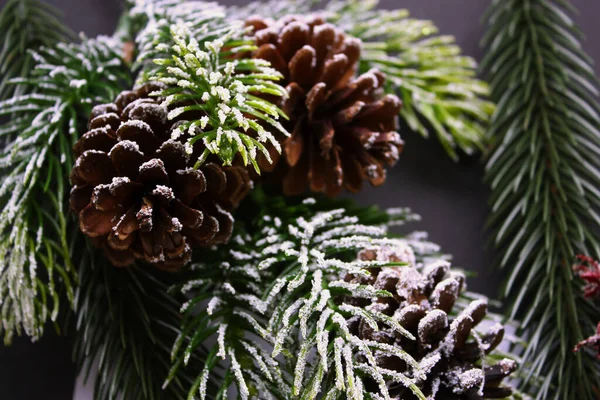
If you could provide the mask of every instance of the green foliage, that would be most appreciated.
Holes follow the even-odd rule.
[[[195,166],[200,165],[212,154],[217,156],[224,165],[231,165],[238,155],[244,165],[252,164],[256,171],[260,172],[256,159],[259,151],[270,161],[270,155],[264,144],[270,143],[277,151],[281,151],[279,142],[265,126],[269,126],[285,135],[289,135],[277,120],[285,115],[273,102],[286,94],[285,89],[275,83],[282,76],[262,60],[255,60],[250,57],[255,47],[252,40],[244,39],[245,29],[239,21],[229,22],[225,20],[225,12],[220,6],[201,2],[180,3],[172,0],[140,2],[130,11],[136,20],[145,22],[146,26],[140,29],[136,39],[139,54],[133,67],[141,70],[139,81],[160,81],[168,87],[159,94],[167,97],[164,105],[170,109],[169,118],[188,119],[174,131],[175,138],[184,135],[189,136],[185,146],[191,154],[194,142],[202,141],[205,147]],[[272,101],[259,98],[260,94],[272,97]]]
[[[73,160],[72,149],[82,125],[86,122],[93,104],[111,100],[119,91],[123,81],[127,81],[129,74],[112,48],[119,48],[106,39],[86,40],[79,44],[60,44],[53,48],[43,48],[33,55],[36,64],[29,76],[14,81],[35,88],[33,93],[15,97],[0,103],[0,114],[11,117],[0,129],[0,134],[5,145],[0,154],[0,167],[3,179],[0,188],[0,301],[2,320],[0,330],[5,336],[5,341],[9,342],[15,332],[19,334],[23,331],[34,339],[40,338],[46,319],[56,320],[61,290],[72,303],[73,289],[77,280],[70,247],[71,231],[69,227],[67,198],[69,185],[68,179]]]
[[[158,66],[147,79],[165,83],[168,87],[159,94],[167,98],[162,104],[170,109],[168,118],[172,119],[189,114],[191,121],[182,122],[173,132],[173,140],[185,135],[191,136],[186,142],[186,150],[192,155],[194,143],[201,140],[205,149],[196,164],[197,168],[212,154],[216,154],[225,165],[231,165],[239,152],[245,166],[250,162],[258,174],[260,170],[256,160],[258,150],[271,162],[270,154],[263,143],[269,143],[280,153],[280,143],[262,124],[269,125],[285,135],[289,134],[277,120],[285,116],[279,108],[270,102],[259,98],[259,94],[280,97],[286,95],[286,90],[274,82],[283,77],[264,61],[242,56],[256,49],[252,41],[236,39],[244,36],[241,25],[227,27],[198,36],[181,23],[170,27],[171,38],[176,43],[171,47],[160,41],[156,50],[167,52],[167,57],[153,60]]]
[[[260,291],[269,284],[258,274],[254,265],[250,265],[246,268],[238,263],[230,263],[228,253],[222,250],[213,255],[214,262],[203,264],[193,264],[189,281],[180,287],[182,292],[190,295],[191,299],[182,308],[184,315],[181,328],[182,334],[174,344],[171,376],[177,376],[181,370],[196,366],[190,357],[207,344],[207,339],[216,343],[205,358],[202,370],[190,386],[187,398],[214,399],[223,398],[232,383],[236,383],[241,398],[255,397],[260,393],[266,398],[289,399],[289,386],[278,364],[267,350],[269,334],[265,330],[265,318],[253,312],[252,305],[260,303]],[[227,250],[238,252],[241,247],[229,246]]]
[[[72,36],[71,32],[62,22],[61,13],[53,7],[41,1],[35,0],[8,0],[0,13],[0,35],[2,42],[0,49],[0,100],[7,99],[15,95],[20,95],[32,89],[23,85],[12,85],[8,82],[13,78],[27,76],[35,64],[28,51],[37,50],[41,47],[50,47]]]
[[[527,390],[536,376],[547,376],[535,393],[538,399],[595,399],[594,388],[600,387],[597,365],[591,354],[572,354],[573,346],[584,337],[581,327],[593,327],[597,321],[597,311],[581,295],[571,269],[576,254],[589,254],[598,257],[600,249],[597,228],[600,221],[597,211],[600,204],[600,116],[594,73],[590,60],[581,49],[579,30],[569,15],[573,10],[571,5],[561,0],[496,0],[491,6],[487,15],[488,29],[484,40],[488,51],[482,66],[490,75],[492,97],[499,104],[489,133],[495,149],[487,165],[487,181],[492,188],[491,201],[492,213],[489,223],[494,233],[493,239],[502,256],[498,260],[508,277],[505,293],[513,315],[522,318],[525,336],[529,338],[529,346],[524,356],[530,370],[529,378],[523,384]]]
[[[176,275],[139,267],[116,268],[108,263],[105,258],[90,246],[84,246],[85,251],[79,266],[79,271],[81,283],[77,295],[77,333],[75,347],[75,360],[80,371],[87,379],[94,367],[98,368],[95,377],[94,400],[121,399],[133,400],[160,399],[183,399],[191,383],[191,378],[180,373],[165,390],[161,387],[170,367],[170,348],[179,331],[179,306],[184,299],[168,294],[168,285],[174,283]],[[194,364],[201,364],[202,361],[193,357]]]
[[[232,6],[227,9],[227,17],[232,20],[243,20],[253,15],[261,15],[265,16],[265,10],[268,10],[268,17],[273,18],[280,18],[289,15],[300,15],[309,13],[312,5],[319,2],[318,0],[268,0],[266,1],[258,1],[250,2],[243,6]]]
[[[35,0],[10,1],[0,16],[0,32],[8,32],[0,60],[3,81],[17,75],[14,92],[0,85],[0,97],[26,93],[0,103],[0,115],[9,118],[0,131],[5,146],[0,154],[0,292],[1,332],[8,343],[16,332],[39,338],[47,321],[56,321],[65,296],[77,315],[76,363],[88,377],[97,362],[96,399],[224,398],[234,384],[241,398],[311,399],[322,393],[330,397],[364,398],[363,379],[368,377],[378,383],[379,394],[369,394],[368,398],[386,398],[389,381],[405,385],[417,398],[425,398],[417,386],[425,376],[424,367],[399,349],[360,339],[350,334],[345,322],[357,313],[373,324],[387,325],[410,337],[396,321],[384,315],[340,303],[345,296],[387,295],[372,286],[349,285],[341,279],[346,273],[367,274],[366,268],[383,264],[355,260],[358,250],[382,244],[414,249],[419,261],[439,255],[439,248],[420,234],[394,238],[387,227],[415,219],[406,209],[384,214],[372,208],[358,208],[345,201],[286,199],[256,190],[238,213],[237,233],[229,245],[197,252],[189,276],[165,274],[139,267],[116,269],[83,242],[74,220],[68,217],[68,178],[73,161],[72,147],[84,129],[93,104],[110,102],[125,87],[129,87],[131,71],[139,72],[138,82],[153,80],[162,82],[170,118],[187,117],[174,135],[189,135],[188,148],[201,139],[208,150],[198,159],[198,165],[213,154],[228,166],[237,157],[257,170],[256,153],[268,154],[264,143],[279,144],[265,129],[268,125],[285,134],[277,119],[286,116],[260,93],[275,100],[286,93],[276,82],[281,76],[261,61],[247,58],[255,48],[240,23],[230,20],[261,10],[252,5],[233,10],[231,14],[213,3],[178,0],[131,0],[114,38],[83,39],[82,44],[53,44],[67,35],[51,10]],[[406,13],[375,11],[376,2],[335,2],[326,7],[329,19],[366,42],[361,69],[381,68],[391,80],[387,90],[400,93],[406,105],[401,115],[413,130],[426,134],[431,125],[448,152],[456,159],[458,148],[468,153],[483,146],[481,132],[492,108],[483,98],[486,87],[474,78],[472,60],[462,57],[450,37],[430,38],[436,29],[428,22],[409,19]],[[312,0],[267,3],[272,16],[309,11]],[[382,368],[374,361],[376,351],[400,357],[410,366],[406,375]],[[131,68],[120,59],[121,41],[136,39],[135,60]],[[29,59],[25,50],[45,45],[37,51]]]
[[[137,51],[133,70],[141,69],[142,78],[146,69],[154,67],[151,61],[163,53],[156,51],[156,47],[160,42],[169,45],[174,45],[170,32],[170,27],[178,22],[182,22],[199,34],[222,28],[225,15],[224,8],[216,3],[209,3],[201,1],[171,0],[127,0],[128,7],[122,17],[126,31],[128,40],[135,40]]]
[[[335,382],[336,360],[344,350],[346,357],[357,350],[345,327],[346,313],[331,309],[330,292],[346,293],[346,289],[328,281],[333,278],[337,281],[341,271],[360,272],[366,265],[355,260],[357,251],[362,247],[396,240],[382,238],[386,231],[384,227],[358,224],[359,217],[349,215],[341,208],[318,213],[312,209],[313,201],[291,202],[279,197],[268,199],[259,191],[250,208],[260,207],[261,213],[243,230],[239,230],[230,245],[204,257],[208,262],[194,265],[190,278],[180,289],[192,298],[184,305],[183,336],[174,345],[175,372],[182,365],[192,364],[187,358],[209,338],[216,337],[217,344],[208,356],[204,369],[191,389],[187,399],[199,394],[201,398],[221,398],[231,384],[235,384],[242,399],[270,396],[277,399],[314,398],[318,392],[345,392],[352,398],[362,394],[359,366],[339,371],[338,382],[357,382],[355,386],[350,383],[343,390]],[[369,215],[370,210],[358,210],[368,221],[390,220],[387,214],[377,212]],[[322,362],[307,363],[308,353],[317,349],[317,334]],[[358,343],[359,351],[375,351],[374,344]],[[332,329],[331,342],[325,343],[324,333],[316,329]],[[214,381],[217,392],[210,392],[205,385]],[[327,200],[323,199],[314,208],[327,208]],[[410,385],[404,375],[394,377]],[[277,360],[278,354],[284,354],[284,362]],[[302,340],[298,335],[301,330],[305,336]],[[329,369],[330,374],[326,376],[324,368]],[[305,317],[294,316],[298,311]],[[413,385],[415,394],[421,392]],[[356,292],[368,289],[356,288]],[[402,215],[398,219],[411,217]]]
[[[341,304],[346,296],[361,297],[384,296],[388,293],[369,285],[351,285],[341,279],[346,273],[365,274],[368,267],[404,265],[399,263],[366,262],[357,260],[358,251],[380,245],[388,245],[415,253],[419,262],[440,258],[439,247],[426,241],[426,235],[419,233],[393,238],[387,231],[387,225],[401,224],[416,219],[408,210],[391,210],[386,213],[373,208],[360,208],[346,201],[288,199],[265,194],[259,188],[242,207],[239,215],[253,215],[242,221],[238,220],[238,229],[229,245],[201,254],[203,262],[194,264],[188,280],[176,287],[191,299],[183,306],[182,335],[174,345],[173,374],[195,364],[187,359],[207,343],[216,343],[188,395],[188,400],[199,395],[201,399],[220,399],[234,384],[241,398],[305,399],[324,398],[387,398],[387,383],[397,382],[410,388],[417,398],[425,398],[417,386],[426,374],[422,366],[400,348],[360,339],[349,332],[346,326],[347,320],[357,313],[382,326],[391,326],[408,336],[412,336],[392,319],[376,312]],[[374,353],[394,354],[409,363],[409,372],[405,375],[376,366]],[[363,387],[363,381],[367,376],[379,384],[378,395]],[[462,298],[456,306],[459,311],[468,304],[468,296]],[[499,354],[491,354],[488,361],[497,359]]]
[[[438,29],[431,21],[409,18],[408,10],[377,10],[378,0],[333,0],[324,8],[332,15],[329,19],[347,32],[363,41],[363,52],[361,58],[361,72],[376,68],[385,73],[389,82],[387,90],[398,94],[404,103],[400,115],[411,130],[427,137],[431,128],[449,155],[454,159],[458,159],[457,149],[469,154],[485,149],[485,132],[494,107],[486,98],[489,90],[485,82],[476,79],[476,63],[473,58],[461,55],[461,50],[455,43],[454,37],[446,35],[436,36]]]

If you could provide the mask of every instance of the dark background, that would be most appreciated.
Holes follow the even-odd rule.
[[[454,255],[455,265],[477,272],[477,277],[470,278],[470,289],[494,297],[498,294],[500,278],[490,268],[494,252],[485,245],[484,224],[488,191],[482,183],[483,168],[478,158],[463,158],[460,163],[451,162],[434,139],[427,140],[405,131],[402,135],[406,143],[400,162],[389,174],[387,184],[379,189],[367,188],[355,198],[362,204],[377,204],[384,208],[401,206],[411,208],[423,217],[422,221],[413,225],[414,230],[429,231],[431,240],[442,245],[445,251]],[[72,399],[75,371],[70,359],[71,351],[69,340],[56,336],[49,325],[45,338],[34,345],[25,338],[20,338],[9,348],[0,346],[0,400],[27,400],[32,399],[63,400]],[[433,20],[443,34],[455,35],[465,54],[481,59],[482,53],[479,42],[483,32],[481,18],[490,1],[479,0],[381,0],[381,8],[407,8],[414,17]],[[113,33],[120,11],[121,0],[45,0],[64,11],[67,23],[76,32],[83,32],[89,37]],[[596,0],[572,0],[573,5],[581,12],[575,19],[587,37],[583,44],[585,50],[595,60],[600,60],[600,48],[594,40],[600,33],[600,3]],[[221,0],[224,5],[245,4],[247,0]],[[0,0],[1,7],[7,0]],[[596,64],[597,75],[600,70]]]

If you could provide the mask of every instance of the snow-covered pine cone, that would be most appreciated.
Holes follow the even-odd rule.
[[[113,103],[100,105],[93,108],[88,132],[79,139],[74,148],[77,159],[71,175],[72,187],[69,206],[79,217],[81,231],[93,239],[95,244],[102,247],[114,266],[127,266],[139,258],[161,269],[176,270],[190,261],[192,246],[206,246],[226,242],[232,233],[233,219],[229,211],[245,197],[251,186],[248,172],[242,167],[224,167],[210,162],[197,169],[192,168],[197,157],[187,154],[182,141],[171,140],[171,133],[178,121],[167,121],[167,111],[161,104],[161,100],[148,95],[159,88],[151,83],[135,90],[122,92]]]
[[[362,251],[358,256],[362,261],[399,262],[409,262],[411,266],[397,267],[371,268],[371,276],[346,275],[346,281],[372,285],[376,288],[390,292],[394,297],[384,297],[372,300],[346,298],[346,302],[388,315],[397,321],[417,339],[412,340],[386,327],[375,330],[357,316],[349,321],[349,330],[363,340],[371,340],[399,347],[419,362],[428,379],[416,382],[428,399],[445,400],[467,400],[494,398],[505,398],[511,394],[511,389],[500,385],[503,379],[515,371],[517,365],[513,360],[505,359],[494,365],[486,365],[484,358],[502,342],[505,328],[499,324],[494,324],[483,334],[475,333],[475,327],[482,322],[487,312],[487,302],[483,300],[472,301],[464,310],[456,310],[455,303],[464,287],[464,275],[450,270],[450,264],[444,261],[438,261],[424,267],[422,271],[414,267],[414,254],[397,254],[397,249],[382,247]],[[399,358],[381,354],[376,357],[380,367],[403,373],[408,371],[407,365]],[[406,400],[416,398],[405,386],[399,385],[390,388],[390,393],[394,398]]]
[[[274,154],[274,176],[282,176],[284,193],[288,195],[302,194],[308,186],[312,192],[324,192],[329,196],[335,196],[344,188],[352,192],[360,191],[365,178],[375,187],[384,183],[386,175],[386,167],[395,165],[404,144],[398,133],[398,113],[401,106],[400,100],[395,95],[385,95],[383,89],[385,77],[381,72],[373,70],[356,77],[361,51],[361,41],[347,36],[341,30],[317,17],[287,16],[275,22],[257,17],[248,18],[246,25],[253,27],[258,49],[254,54],[255,58],[264,59],[285,76],[282,83],[290,96],[282,100],[282,108],[290,119],[286,127],[292,135],[283,142],[282,161]],[[270,167],[263,163],[263,170]]]

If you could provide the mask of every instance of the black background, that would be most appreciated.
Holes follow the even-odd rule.
[[[483,168],[478,157],[464,158],[458,163],[451,162],[434,139],[426,140],[408,132],[401,133],[406,143],[405,150],[398,165],[389,173],[386,185],[379,189],[367,188],[355,198],[363,204],[377,204],[383,207],[410,207],[424,218],[412,227],[416,230],[428,231],[432,240],[442,245],[445,251],[454,255],[455,265],[477,272],[477,277],[470,278],[470,289],[493,297],[498,294],[500,278],[490,267],[494,252],[485,244],[484,223],[487,211],[487,188],[482,184]],[[31,344],[27,338],[19,338],[10,348],[0,347],[0,400],[27,400],[32,399],[63,400],[72,399],[75,370],[71,363],[71,350],[69,340],[58,336],[48,326],[46,335],[39,343]],[[483,32],[481,18],[490,1],[479,0],[381,0],[381,8],[407,8],[414,17],[434,20],[441,33],[455,35],[464,52],[480,61],[482,54],[479,42]],[[121,0],[45,0],[63,10],[68,25],[77,32],[83,32],[88,36],[113,33],[121,7]],[[583,44],[585,50],[595,60],[600,60],[600,48],[595,40],[600,33],[600,3],[595,0],[572,0],[581,13],[574,18],[588,38]],[[224,5],[245,4],[246,0],[221,0]],[[600,68],[596,65],[597,76]],[[6,0],[0,0],[1,6]]]

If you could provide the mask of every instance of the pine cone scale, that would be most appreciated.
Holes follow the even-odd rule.
[[[138,176],[140,166],[148,160],[141,151],[136,143],[129,140],[124,140],[114,144],[108,152],[108,154],[119,175],[127,177],[132,180],[135,180]]]
[[[88,150],[98,150],[108,152],[113,147],[116,142],[116,132],[112,129],[107,128],[106,121],[103,121],[104,125],[105,126],[92,129],[83,135],[76,144],[74,150],[75,155],[79,156],[84,152]]]
[[[73,182],[84,182],[93,186],[100,184],[110,183],[111,179],[117,173],[110,159],[106,153],[95,150],[87,150],[78,158],[72,172],[72,178]]]
[[[314,127],[314,131],[319,132],[319,146],[321,150],[321,157],[326,160],[330,160],[330,154],[333,148],[335,134],[335,130],[331,121],[324,121],[321,123]],[[313,161],[318,162],[318,157],[315,157]]]
[[[308,46],[304,46],[292,57],[289,63],[289,77],[290,81],[299,85],[302,87],[309,87],[316,81],[316,55],[314,50]]]
[[[305,103],[308,113],[308,120],[311,121],[315,119],[315,115],[319,111],[319,107],[325,103],[327,99],[326,85],[324,82],[320,82],[313,86],[307,94]]]
[[[263,59],[269,62],[271,66],[281,72],[285,77],[289,77],[289,72],[285,60],[281,56],[274,45],[270,44],[266,44],[259,47],[259,49],[254,53],[257,58]]]
[[[172,176],[173,180],[171,184],[182,203],[187,204],[191,203],[194,199],[206,190],[206,179],[202,172],[191,168],[177,170],[175,175]],[[238,183],[241,189],[243,186]]]
[[[358,193],[362,189],[364,176],[363,170],[358,160],[354,157],[352,157],[357,155],[355,154],[352,156],[347,155],[345,152],[340,155],[341,161],[341,170],[343,170],[343,174],[345,182],[346,189],[352,193]]]
[[[130,207],[127,211],[117,223],[111,233],[108,239],[113,242],[111,247],[118,250],[124,250],[128,247],[127,244],[134,238],[133,233],[140,229],[140,225],[137,216],[138,212],[135,207]]]
[[[138,144],[140,151],[145,155],[153,154],[157,150],[161,143],[160,139],[154,134],[149,124],[143,121],[133,120],[129,120],[121,124],[116,133],[120,141],[127,140]]]
[[[356,101],[350,106],[341,110],[334,114],[332,120],[334,125],[339,126],[345,125],[349,123],[359,116],[366,104],[362,101]],[[356,130],[367,131],[370,135],[371,131],[365,128],[358,127],[353,129]]]
[[[184,228],[191,229],[196,229],[203,225],[204,219],[204,214],[202,211],[186,206],[181,200],[175,199],[171,205],[170,212],[171,216],[179,220],[181,224]]]
[[[310,168],[308,178],[309,183],[310,181],[310,190],[314,192],[321,192],[325,190],[327,185],[326,177],[323,173],[323,171],[326,171],[327,165],[327,160],[324,158],[317,155],[315,158],[313,155],[313,158],[309,164]]]
[[[302,121],[298,121],[295,128],[292,132],[291,136],[283,142],[283,150],[286,157],[290,166],[295,167],[303,153],[304,147],[304,139],[301,132]]]
[[[294,21],[286,25],[282,31],[278,40],[277,49],[282,55],[284,59],[291,59],[301,49],[307,44],[310,37],[310,33],[306,26],[298,21]]]
[[[94,189],[92,186],[84,186],[80,187],[72,187],[70,194],[69,205],[70,209],[77,213],[79,213],[88,205]]]
[[[80,214],[80,228],[83,233],[91,237],[95,237],[107,235],[111,232],[113,225],[113,221],[117,216],[118,210],[114,209],[107,211],[102,211],[91,205],[89,205],[83,209]]]
[[[191,243],[196,245],[200,245],[203,243],[211,241],[215,236],[219,228],[218,222],[216,218],[208,214],[204,219],[203,217],[201,224],[196,228],[190,228],[184,227],[183,233],[190,242]]]
[[[165,141],[157,151],[156,155],[164,164],[170,175],[174,174],[179,170],[183,170],[187,168],[187,163],[186,161],[187,157],[184,146],[181,142],[170,140]]]
[[[316,57],[318,61],[317,65],[321,68],[330,54],[338,50],[336,43],[336,35],[342,36],[342,32],[336,32],[336,28],[330,24],[319,24],[313,28],[313,32],[312,39],[310,43],[311,47],[315,49]]]

